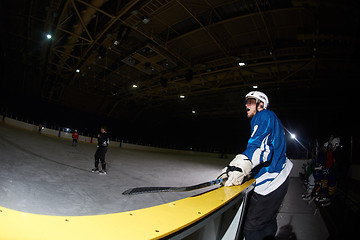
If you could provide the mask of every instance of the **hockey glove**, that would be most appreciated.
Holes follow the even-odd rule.
[[[225,178],[227,174],[228,179],[225,184],[225,186],[229,186],[238,185],[242,184],[244,177],[251,173],[252,168],[252,164],[251,162],[246,155],[240,154],[239,154],[232,160],[228,166],[223,169],[221,174],[221,178]]]

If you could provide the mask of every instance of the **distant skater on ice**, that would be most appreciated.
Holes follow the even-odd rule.
[[[72,145],[73,146],[75,146],[76,147],[78,143],[78,142],[79,135],[76,129],[72,134],[72,140],[73,138]]]
[[[98,140],[97,149],[95,155],[94,154],[95,160],[95,168],[92,169],[92,172],[94,172],[98,173],[102,175],[106,175],[106,164],[105,157],[109,143],[109,139],[108,135],[106,131],[106,127],[104,126],[102,126],[100,130],[102,132],[101,133],[97,135]],[[98,164],[99,166],[99,160],[101,163],[102,169],[103,170],[99,171]]]

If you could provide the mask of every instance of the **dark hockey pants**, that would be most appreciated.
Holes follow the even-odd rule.
[[[105,155],[107,151],[107,147],[98,147],[96,152],[94,156],[95,156],[95,168],[98,169],[99,161],[99,160],[101,161],[102,169],[102,170],[106,171],[106,168]]]
[[[279,186],[276,190],[266,195],[262,195],[252,192],[249,199],[248,208],[245,216],[244,229],[245,240],[256,240],[271,239],[275,239],[275,235],[277,231],[277,224],[276,219],[278,211],[285,196],[286,195],[289,183],[289,178],[287,178],[283,184]]]

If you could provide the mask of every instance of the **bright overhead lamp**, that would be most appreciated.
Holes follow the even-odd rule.
[[[138,86],[134,84],[135,85],[132,85],[133,88],[137,88]]]
[[[259,87],[256,85],[254,85],[253,88],[256,89]]]
[[[46,35],[47,39],[51,39],[52,37],[52,35],[50,34],[48,34]]]
[[[184,95],[180,95],[180,98],[184,99],[186,97]]]
[[[197,112],[194,110],[191,112],[194,114]]]
[[[239,66],[245,66],[245,63],[243,62],[239,62],[239,64],[238,62]]]
[[[296,139],[296,135],[292,133],[290,133],[290,135],[292,139]]]
[[[80,69],[76,69],[76,72],[79,73],[80,71]]]

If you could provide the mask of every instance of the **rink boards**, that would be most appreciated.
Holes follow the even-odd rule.
[[[1,228],[0,235],[0,239],[38,240],[47,239],[100,239],[158,239],[163,238],[183,229],[201,220],[227,204],[254,183],[253,179],[240,186],[228,187],[222,187],[212,191],[203,194],[156,206],[127,212],[101,215],[83,216],[54,216],[33,214],[22,212],[0,207],[0,222]]]

